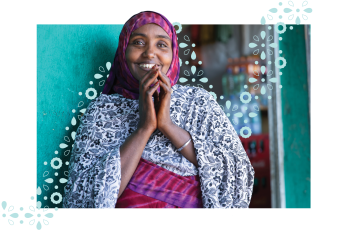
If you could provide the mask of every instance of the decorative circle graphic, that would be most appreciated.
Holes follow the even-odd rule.
[[[240,97],[240,101],[243,103],[249,103],[251,100],[251,94],[248,92],[244,92],[242,93],[241,93]],[[245,96],[249,97],[245,100],[244,97]]]
[[[61,168],[62,164],[62,160],[60,158],[56,157],[52,159],[51,162],[51,167],[55,169],[57,169]],[[55,160],[56,161],[58,161],[58,165],[54,165]]]
[[[52,193],[50,198],[52,202],[52,203],[57,204],[61,203],[62,199],[62,195],[60,193],[56,192],[54,193]],[[60,198],[57,200],[55,200],[54,197],[57,196]]]
[[[175,27],[176,26],[178,26],[178,30],[176,30],[176,34],[180,33],[182,30],[182,26],[179,22],[175,22],[171,24]]]
[[[244,138],[249,138],[250,137],[252,132],[251,133],[251,129],[249,127],[245,126],[246,127],[242,127],[240,130],[240,135]],[[246,134],[244,134],[245,129],[246,130],[249,132]]]
[[[279,22],[275,25],[275,29],[277,33],[281,34],[285,32],[286,30],[286,26],[283,22]],[[282,30],[278,30],[280,29],[277,27],[281,26],[284,28]]]
[[[97,96],[97,91],[93,88],[88,88],[85,93],[86,97],[91,100],[95,99]],[[93,92],[93,95],[91,96],[90,97],[89,92]]]
[[[276,59],[275,62],[275,66],[278,68],[284,68],[286,65],[286,59],[282,57],[280,57]],[[280,60],[282,60],[283,64],[281,66],[280,64]]]

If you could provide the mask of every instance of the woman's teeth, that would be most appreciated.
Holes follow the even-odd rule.
[[[140,67],[148,68],[152,68],[155,64],[140,64]]]

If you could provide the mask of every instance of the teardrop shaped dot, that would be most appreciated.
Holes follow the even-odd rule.
[[[62,184],[67,182],[67,179],[63,178],[62,177],[59,181],[61,184],[62,182]]]
[[[261,88],[261,94],[265,95],[264,94],[266,93],[266,89],[263,85]]]
[[[37,195],[41,195],[42,192],[40,186],[38,186],[37,191],[36,190]]]
[[[312,13],[312,9],[310,8],[308,8],[303,10],[307,13]]]
[[[261,21],[260,21],[263,26],[266,22],[264,15],[261,19]]]
[[[229,99],[228,101],[227,99],[226,104],[227,109],[229,109],[231,105],[231,101]]]
[[[266,35],[266,32],[265,31],[261,31],[261,35],[260,33],[262,39],[264,39]]]
[[[106,65],[107,70],[109,71],[111,67],[111,62],[107,62]]]
[[[277,8],[273,8],[269,10],[271,13],[276,13],[277,12]]]
[[[260,58],[263,60],[265,60],[266,56],[264,51],[262,51]]]
[[[208,78],[204,77],[199,80],[200,81],[204,83],[207,83],[208,82]]]
[[[191,69],[192,74],[194,75],[196,71],[196,67],[194,66],[192,66]]]
[[[227,113],[227,117],[230,117],[230,113]]]
[[[74,130],[71,134],[72,139],[75,140],[76,132]]]
[[[273,78],[269,79],[269,81],[274,83],[277,82],[277,78]]]
[[[62,149],[63,149],[69,146],[64,143],[62,143],[58,146]]]
[[[257,46],[257,44],[255,43],[249,43],[249,47],[252,48],[258,47]]]
[[[183,77],[182,77],[178,80],[182,83],[184,83],[188,81],[189,80]]]
[[[252,83],[256,82],[258,80],[252,77],[250,79],[249,77],[249,82]]]
[[[260,97],[256,96],[255,95],[255,99],[258,99]]]
[[[180,48],[184,48],[188,46],[188,44],[184,43],[180,43],[179,46]]]
[[[44,181],[48,183],[53,183],[53,179],[51,178],[49,178]]]
[[[6,201],[3,201],[1,205],[4,210],[6,209],[7,203]]]
[[[37,208],[41,208],[42,203],[39,201],[38,200],[36,204]]]
[[[53,214],[51,213],[49,213],[44,215],[48,218],[53,218]]]
[[[264,74],[266,69],[266,67],[265,66],[261,66],[261,73]]]
[[[243,116],[243,113],[239,112],[237,113],[235,113],[234,116],[239,117],[239,118]]]
[[[271,99],[273,97],[269,96],[268,95],[268,99]]]
[[[76,120],[74,116],[71,121],[71,123],[74,127],[75,126],[77,121]]]
[[[95,73],[94,78],[99,79],[103,77],[104,76],[100,74],[96,74]]]
[[[37,230],[41,230],[42,226],[39,220],[36,226]]]
[[[276,48],[277,47],[277,43],[271,43],[269,46],[273,48]]]
[[[283,9],[284,13],[290,13],[292,10],[289,8],[285,8]]]
[[[29,218],[33,216],[33,215],[29,213],[25,213],[24,216],[27,218]]]
[[[300,20],[299,16],[297,16],[296,21],[295,21],[297,25],[299,25],[301,21]]]
[[[191,59],[194,60],[196,59],[196,55],[194,50],[191,55]]]
[[[250,114],[249,112],[249,117],[253,118],[253,117],[257,116],[257,114],[253,112],[251,112]]]

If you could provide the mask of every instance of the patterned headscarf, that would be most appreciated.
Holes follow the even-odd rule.
[[[132,32],[145,24],[154,23],[160,26],[168,34],[172,41],[172,47],[173,55],[171,64],[166,74],[169,78],[172,86],[177,83],[179,76],[180,69],[179,54],[176,31],[172,24],[161,14],[151,11],[144,11],[133,16],[127,21],[123,27],[119,37],[119,42],[115,57],[108,77],[102,93],[109,95],[116,93],[118,93],[129,99],[139,99],[139,81],[133,77],[127,65],[125,53]]]

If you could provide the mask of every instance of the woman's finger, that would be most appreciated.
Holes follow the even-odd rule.
[[[154,71],[150,77],[145,80],[142,84],[142,85],[144,89],[148,89],[148,88],[151,84],[155,83],[155,81],[158,76],[158,75],[157,71]]]
[[[155,74],[155,70],[158,68],[156,67],[158,66],[154,65],[151,70],[146,73],[139,82],[140,85],[142,85],[147,79],[151,77],[154,72]]]
[[[146,91],[146,93],[147,95],[152,97],[152,96],[159,86],[159,82],[158,81],[155,85],[154,83],[154,86],[150,87],[150,89]]]
[[[166,85],[171,87],[170,79],[163,73],[160,71],[159,70],[158,76],[159,80],[160,80],[166,84]]]

